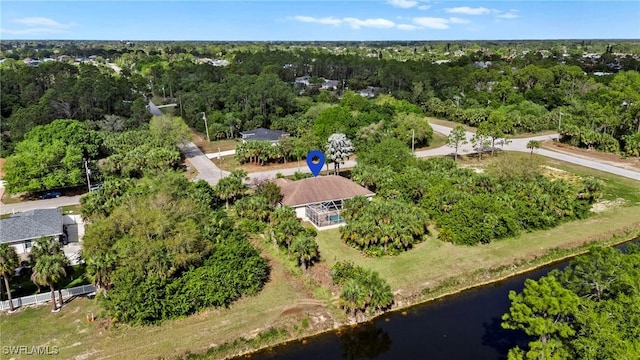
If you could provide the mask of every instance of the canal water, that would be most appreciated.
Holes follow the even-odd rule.
[[[326,333],[306,339],[306,344],[296,341],[252,354],[251,359],[409,359],[450,360],[478,359],[497,360],[506,359],[508,350],[516,345],[525,346],[529,340],[523,332],[501,329],[501,315],[508,311],[510,304],[508,294],[510,290],[522,291],[526,279],[538,279],[554,269],[563,269],[569,261],[559,263],[550,265],[499,282],[419,305],[407,309],[389,313],[373,321],[350,328]]]

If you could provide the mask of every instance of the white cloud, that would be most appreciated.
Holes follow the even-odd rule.
[[[397,27],[400,30],[404,30],[408,31],[420,29],[420,27],[415,25],[407,24],[398,24]]]
[[[24,18],[18,18],[12,19],[8,22],[15,24],[20,25],[20,28],[12,28],[8,29],[6,28],[0,29],[0,33],[12,35],[36,35],[59,34],[69,33],[69,29],[78,24],[74,23],[61,23],[52,19],[43,17],[28,17]]]
[[[470,23],[470,21],[466,19],[455,17],[450,17],[449,20],[450,23],[455,24],[465,24]]]
[[[41,29],[47,28],[64,29],[69,28],[75,25],[75,23],[64,24],[56,21],[52,19],[43,17],[30,17],[26,18],[11,19],[11,22],[29,27],[38,28],[43,28]]]
[[[472,15],[486,15],[496,11],[483,7],[472,8],[467,6],[462,6],[464,7],[446,8],[445,10],[446,12],[451,13],[459,14]]]
[[[339,18],[333,17],[326,17],[318,18],[310,16],[294,16],[287,19],[301,22],[334,26],[347,26],[353,29],[369,28],[384,29],[396,29],[406,31],[425,29],[435,29],[440,30],[449,29],[454,24],[467,24],[472,22],[468,20],[458,17],[451,17],[447,18],[439,17],[417,17],[411,18],[411,23],[406,23],[406,18],[402,17],[397,17],[398,23],[388,19],[382,18],[377,18],[363,19],[352,17]]]
[[[429,5],[421,5],[417,7],[420,10],[425,11],[431,8],[431,6]]]
[[[392,6],[400,8],[410,8],[414,7],[418,4],[418,0],[387,0],[387,3]]]
[[[358,29],[362,27],[366,27],[386,29],[395,27],[396,25],[394,22],[389,20],[380,18],[376,19],[366,19],[348,18],[344,18],[343,21],[348,24],[354,29]]]
[[[519,17],[518,13],[517,15],[518,10],[512,9],[511,8],[508,12],[500,14],[496,16],[497,18],[506,19],[515,19]]]
[[[344,24],[349,26],[354,29],[367,28],[375,28],[386,29],[393,28],[397,25],[393,21],[381,18],[373,19],[360,19],[351,17],[343,18],[328,17],[320,18],[316,18],[308,16],[295,16],[291,19],[298,21],[308,23],[313,23],[327,25],[339,26]]]
[[[301,22],[312,23],[316,23],[326,25],[334,25],[336,26],[341,24],[342,20],[337,18],[329,17],[320,18],[316,18],[308,16],[294,16],[293,19]]]
[[[444,18],[428,17],[417,17],[413,19],[413,22],[419,26],[424,28],[435,29],[449,29],[449,20]]]

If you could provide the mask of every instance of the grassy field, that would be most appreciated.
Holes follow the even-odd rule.
[[[228,309],[210,309],[189,317],[165,322],[158,326],[138,327],[121,326],[109,328],[107,322],[100,317],[100,309],[96,301],[83,298],[74,299],[58,313],[51,313],[49,306],[45,305],[34,308],[25,308],[14,314],[8,315],[3,312],[0,316],[0,338],[3,346],[58,346],[60,350],[58,358],[71,359],[156,359],[160,357],[173,358],[192,352],[202,352],[211,347],[243,337],[249,338],[272,327],[291,328],[292,324],[301,324],[303,317],[313,324],[315,318],[329,318],[328,314],[312,302],[306,300],[308,295],[299,279],[294,278],[281,264],[272,261],[271,280],[258,295],[241,299]],[[44,359],[52,356],[24,355],[15,358]],[[86,316],[92,313],[97,316],[96,321],[88,324]]]
[[[204,153],[214,153],[220,151],[230,150],[234,150],[240,142],[235,139],[215,140],[210,142],[206,140],[206,134],[201,133],[196,131],[192,129],[193,143]]]
[[[427,147],[416,148],[415,151],[424,150],[435,148],[437,148],[446,145],[447,143],[448,138],[446,136],[436,132],[434,132],[431,142]]]
[[[586,242],[609,237],[618,229],[629,227],[635,223],[640,227],[640,206],[613,209],[608,212],[597,214],[588,219],[563,224],[553,229],[523,234],[515,238],[505,239],[485,245],[471,247],[457,246],[430,238],[419,244],[412,250],[399,255],[376,258],[363,256],[360,251],[350,247],[340,240],[339,230],[335,229],[319,232],[317,239],[323,259],[331,266],[337,261],[351,261],[357,264],[379,272],[390,284],[394,290],[409,294],[433,286],[446,279],[482,269],[489,269],[535,258],[545,254],[549,249],[563,247],[574,247]]]
[[[453,128],[459,125],[463,126],[463,128],[467,131],[476,133],[477,128],[468,125],[447,120],[430,117],[428,117],[428,121],[431,123],[435,124],[449,127]]]
[[[581,176],[591,176],[602,180],[606,185],[603,194],[603,200],[615,200],[619,198],[623,198],[630,202],[633,205],[640,205],[640,182],[631,179],[618,176],[609,173],[572,164],[556,160],[545,158],[545,161],[547,165]]]

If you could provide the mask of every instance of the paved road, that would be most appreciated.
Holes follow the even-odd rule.
[[[597,160],[591,159],[581,156],[544,149],[538,149],[534,151],[540,155],[558,160],[606,172],[640,181],[640,171],[630,169],[612,165]],[[559,134],[550,134],[519,139],[512,139],[509,144],[505,144],[501,149],[509,151],[530,152],[531,150],[526,147],[527,143],[531,140],[545,141],[559,138]],[[452,128],[440,125],[432,124],[434,131],[447,135],[451,132]],[[461,153],[473,151],[468,143],[462,149]],[[470,132],[466,132],[467,139],[470,140],[474,133]],[[433,150],[439,150],[440,148]],[[427,150],[429,153],[431,150]]]
[[[640,171],[628,169],[575,155],[543,149],[537,149],[536,153],[543,156],[606,172],[640,181]],[[230,173],[219,169],[207,156],[216,157],[218,153],[204,155],[192,142],[180,148],[182,152],[199,174],[195,179],[203,179],[213,186],[223,177]],[[79,204],[79,196],[32,201],[9,205],[0,205],[0,214],[25,211],[40,208],[46,208]],[[545,141],[557,138],[559,134],[551,134],[512,140],[500,148],[507,151],[531,152],[525,145],[531,140]],[[272,179],[279,173],[287,177],[298,171],[305,173],[311,173],[303,161],[300,168],[296,166],[286,169],[264,171],[249,174],[250,179],[261,179],[265,178]],[[433,149],[417,151],[415,155],[421,158],[425,157],[451,155],[453,154],[453,149],[447,146],[443,146]],[[453,128],[440,125],[432,124],[433,130],[447,136]],[[475,152],[470,144],[466,144],[459,149],[459,154],[467,154]],[[356,166],[356,160],[348,160],[340,168],[345,169]],[[469,141],[474,134],[466,131],[466,136]],[[224,151],[222,156],[229,155],[233,151]],[[329,170],[334,167],[330,163]]]
[[[8,204],[0,205],[0,214],[7,214],[17,212],[22,212],[35,209],[48,208],[54,208],[58,207],[71,205],[75,205],[79,204],[80,195],[76,196],[66,197],[61,197],[52,199],[48,199],[29,201],[13,204]]]
[[[194,168],[198,171],[198,175],[195,179],[202,179],[208,182],[210,185],[215,186],[222,177],[229,175],[229,172],[223,171],[216,166],[194,143],[191,142],[180,147],[181,151]]]
[[[633,179],[640,181],[640,171],[633,170],[570,154],[543,149],[539,149],[535,152],[540,155],[594,169]],[[559,133],[550,134],[510,140],[508,144],[498,145],[503,150],[508,151],[531,152],[526,146],[530,140],[544,141],[558,139]],[[453,155],[454,150],[446,145],[438,148],[418,151],[414,154],[420,158],[435,156]],[[249,174],[250,178],[275,178],[276,174],[280,173],[285,176],[292,175],[299,169],[297,167],[292,169],[285,169],[260,172]],[[431,124],[435,132],[448,136],[453,128],[435,124]],[[469,154],[477,151],[468,143],[460,147],[459,154]],[[348,160],[340,167],[344,169],[355,166],[356,162],[353,160]],[[299,171],[309,173],[310,171],[304,163]],[[474,133],[466,131],[466,137],[469,142]]]

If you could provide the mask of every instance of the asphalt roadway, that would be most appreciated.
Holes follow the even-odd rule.
[[[543,149],[538,149],[534,151],[540,155],[578,165],[606,172],[640,181],[640,171],[623,168],[585,157]],[[198,172],[196,179],[203,179],[214,187],[221,178],[229,175],[229,173],[220,169],[203,153],[192,142],[180,147],[181,151],[189,162]],[[40,208],[47,208],[78,204],[80,196],[73,196],[42,200],[38,200],[6,205],[0,205],[0,214],[25,211]],[[530,140],[546,141],[559,137],[558,133],[519,139],[513,139],[503,145],[499,145],[501,150],[508,151],[531,152],[526,146]],[[299,168],[296,163],[291,163],[297,166],[291,168],[258,172],[249,174],[250,179],[273,179],[279,173],[285,176],[293,175],[296,171],[311,173],[305,163]],[[453,154],[453,149],[445,145],[434,149],[418,151],[414,154],[421,158],[425,157],[449,155]],[[446,136],[451,132],[452,128],[446,126],[431,124],[433,130]],[[475,152],[470,144],[465,144],[459,150],[459,154],[467,154]],[[340,166],[342,170],[356,166],[356,160],[348,160]],[[474,133],[466,132],[467,140],[470,140]]]

